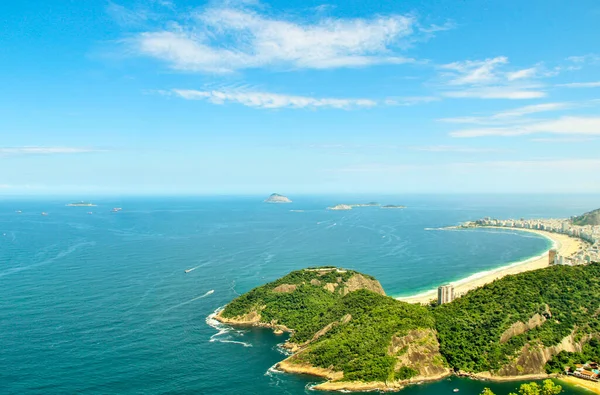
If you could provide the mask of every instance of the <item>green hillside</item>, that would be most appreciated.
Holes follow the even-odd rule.
[[[293,272],[276,281],[254,289],[231,302],[217,318],[231,324],[249,324],[291,331],[288,347],[295,353],[285,361],[288,371],[303,372],[307,370],[294,370],[294,366],[317,368],[316,374],[329,378],[331,382],[376,382],[395,387],[409,378],[423,380],[438,378],[448,373],[449,369],[470,373],[486,372],[493,376],[516,376],[560,370],[563,364],[576,363],[583,359],[600,354],[597,340],[600,335],[600,263],[577,267],[557,266],[507,277],[470,292],[451,303],[438,306],[411,305],[386,296],[375,278],[354,271],[331,268],[309,269]]]
[[[572,222],[575,226],[576,225],[582,226],[589,225],[595,226],[600,225],[600,209],[598,209],[589,212],[577,217],[573,218]]]

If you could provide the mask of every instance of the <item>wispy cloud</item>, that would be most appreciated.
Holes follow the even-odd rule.
[[[498,148],[480,147],[458,146],[446,145],[436,145],[432,146],[419,146],[411,147],[410,149],[415,151],[434,152],[439,153],[443,152],[456,153],[471,153],[475,154],[480,153],[494,153],[507,152],[507,150],[497,149]]]
[[[600,62],[600,55],[592,53],[589,54],[577,56],[571,56],[567,58],[567,60],[577,64],[592,63],[592,64]]]
[[[513,123],[522,123],[526,121],[520,117],[537,113],[558,111],[574,107],[580,104],[568,102],[556,102],[554,103],[547,103],[525,106],[499,112],[490,116],[480,117],[473,116],[445,118],[439,119],[439,121],[450,123],[476,124],[489,125],[503,125]]]
[[[97,152],[101,150],[91,148],[79,147],[0,147],[0,156],[17,155],[42,155],[65,154],[75,154],[82,153]]]
[[[250,107],[267,109],[286,108],[333,108],[338,109],[367,108],[376,106],[378,102],[368,99],[350,99],[328,98],[318,98],[303,96],[297,96],[263,92],[229,91],[210,91],[184,90],[176,89],[171,92],[175,95],[184,99],[191,100],[206,100],[214,104],[218,104],[235,103]]]
[[[597,140],[596,138],[576,137],[560,137],[554,138],[550,137],[552,138],[534,138],[529,140],[533,142],[546,143],[577,143],[593,141]]]
[[[271,67],[299,69],[326,69],[344,67],[357,67],[381,64],[397,64],[415,61],[400,54],[399,49],[413,41],[420,35],[430,36],[433,32],[450,29],[451,25],[421,27],[414,15],[384,15],[371,18],[343,19],[323,18],[315,22],[309,22],[262,14],[246,5],[236,7],[225,5],[209,7],[186,15],[180,15],[178,20],[165,25],[170,28],[150,30],[137,34],[126,40],[135,53],[164,61],[173,69],[189,71],[221,73],[252,68]]]
[[[283,108],[300,109],[307,108],[311,109],[324,108],[340,109],[369,108],[377,106],[408,106],[429,103],[440,99],[433,97],[396,97],[377,100],[365,98],[322,98],[307,96],[292,95],[250,90],[242,88],[232,89],[201,90],[183,89],[175,89],[168,91],[157,91],[163,95],[171,95],[188,100],[205,100],[211,103],[219,105],[230,103],[240,104],[245,106],[263,109],[274,109]]]
[[[543,85],[538,82],[533,82],[534,79],[556,75],[557,71],[549,71],[541,63],[528,68],[513,70],[507,70],[509,62],[508,58],[504,56],[481,60],[469,60],[455,62],[439,66],[442,85],[445,89],[442,93],[443,96],[453,98],[507,99],[517,100],[524,99],[532,99],[545,97],[546,93],[543,89]]]
[[[531,160],[495,161],[476,161],[452,162],[431,164],[415,163],[392,164],[382,163],[371,163],[359,165],[355,165],[329,170],[330,172],[345,173],[379,173],[383,174],[404,173],[415,170],[420,171],[427,169],[434,170],[466,171],[470,169],[476,170],[487,169],[498,169],[526,171],[547,171],[555,169],[566,170],[589,169],[593,169],[600,166],[600,159],[594,158],[567,158],[563,159],[543,158]]]
[[[542,98],[548,95],[545,91],[526,89],[517,87],[497,86],[490,86],[488,87],[474,88],[457,91],[447,91],[442,93],[443,96],[451,98],[469,98],[492,99],[509,99],[513,100],[530,99]]]
[[[600,117],[578,117],[566,116],[555,120],[535,122],[527,124],[492,128],[480,128],[455,131],[450,133],[451,137],[466,138],[492,136],[518,136],[534,134],[576,135],[600,136]]]
[[[597,82],[582,82],[574,83],[558,84],[557,86],[561,87],[576,88],[591,88],[600,87],[600,81],[595,81]]]

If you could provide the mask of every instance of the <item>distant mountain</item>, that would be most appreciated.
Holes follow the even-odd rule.
[[[596,209],[596,210],[591,211],[584,214],[580,216],[573,218],[572,223],[575,225],[583,226],[588,225],[600,225],[600,209]]]
[[[272,193],[264,202],[269,203],[292,203],[292,201],[287,197],[276,193]]]

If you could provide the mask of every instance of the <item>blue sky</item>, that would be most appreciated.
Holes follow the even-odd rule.
[[[345,1],[98,1],[34,0],[0,3],[0,99],[0,195],[60,193],[81,196],[100,194],[224,194],[313,193],[600,192],[600,5],[596,0],[562,1]]]

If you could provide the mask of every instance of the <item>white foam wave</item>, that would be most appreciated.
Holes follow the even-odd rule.
[[[217,331],[217,333],[212,335],[209,340],[209,342],[231,343],[243,345],[245,347],[252,347],[252,344],[245,342],[234,340],[232,340],[231,333],[243,334],[243,331],[236,330],[231,327],[224,324],[215,319],[216,315],[220,313],[224,308],[224,306],[218,308],[211,314],[206,318],[206,323],[211,327]]]
[[[272,376],[275,374],[284,374],[286,373],[278,369],[277,368],[277,364],[274,364],[274,365],[270,367],[264,375],[267,376]]]

